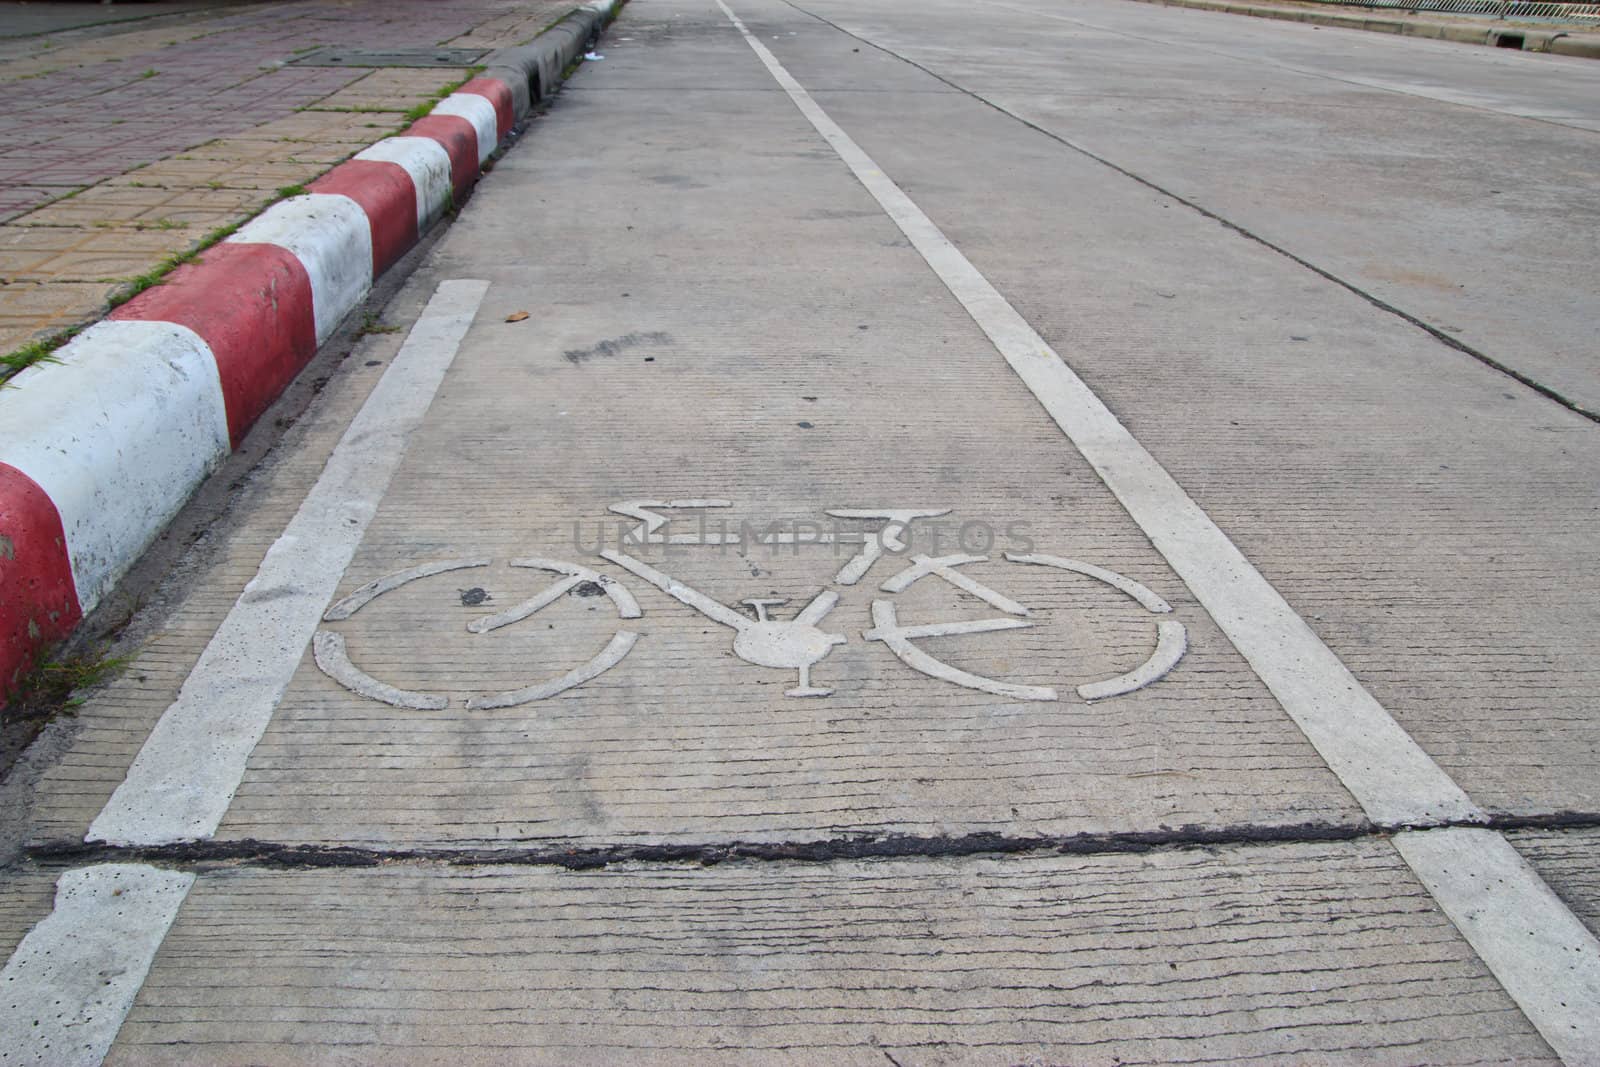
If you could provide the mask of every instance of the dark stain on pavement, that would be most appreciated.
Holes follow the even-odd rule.
[[[658,346],[672,344],[671,334],[659,331],[645,333],[631,332],[620,337],[601,341],[591,348],[567,350],[562,354],[572,364],[577,365],[594,358],[615,356],[629,349],[647,345]]]

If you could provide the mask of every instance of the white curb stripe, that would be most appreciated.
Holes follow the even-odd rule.
[[[449,155],[437,141],[426,137],[391,137],[383,140],[356,154],[355,159],[393,163],[402,167],[410,176],[416,191],[418,232],[422,233],[447,209],[453,195],[452,172]]]
[[[801,112],[917,249],[1246,659],[1373,821],[1388,825],[1483,820],[1487,817],[1387,713],[1223,533],[1047,343],[863,150],[831,119],[724,2],[716,2]],[[1597,1063],[1600,990],[1592,964],[1597,951],[1593,937],[1497,832],[1451,828],[1398,835],[1396,848],[1541,1035],[1573,1066]],[[1556,965],[1540,965],[1530,943],[1561,955]],[[1497,888],[1486,888],[1486,877],[1500,880]]]
[[[363,209],[353,200],[342,195],[313,193],[282,200],[248,223],[227,240],[234,243],[272,244],[288,250],[300,260],[311,280],[317,343],[323,344],[345,316],[363,300],[373,284],[371,226]]]
[[[489,286],[484,281],[448,281],[441,284],[391,364],[346,431],[309,494],[199,658],[172,705],[163,714],[119,786],[84,838],[125,846],[155,845],[209,838],[217,828],[244,773],[249,755],[265,730],[401,460],[408,435],[422,419]]]
[[[59,362],[39,363],[23,371],[0,396],[0,460],[19,469],[43,489],[60,514],[81,609],[87,615],[163,530],[203,479],[230,453],[230,442],[223,393],[215,358],[206,343],[189,328],[168,322],[106,321],[89,327],[58,353]]]
[[[196,877],[192,874],[133,864],[108,864],[66,872],[58,881],[54,910],[25,936],[0,975],[0,1063],[10,1064],[97,1065],[105,1058],[147,975],[155,954]]]
[[[451,115],[466,119],[473,125],[477,136],[479,166],[490,157],[498,146],[498,117],[493,105],[483,96],[473,93],[453,93],[434,107],[433,115]]]
[[[1445,828],[1396,834],[1394,845],[1461,932],[1568,1067],[1600,1064],[1600,942],[1551,890],[1527,861],[1496,831],[1473,828]]]

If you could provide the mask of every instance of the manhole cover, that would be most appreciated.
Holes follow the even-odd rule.
[[[327,47],[308,52],[291,60],[292,65],[336,67],[459,67],[475,65],[489,50],[484,49],[442,48],[415,48],[384,50],[380,51]]]

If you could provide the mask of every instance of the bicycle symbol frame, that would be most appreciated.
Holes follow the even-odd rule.
[[[860,634],[865,641],[882,643],[901,663],[927,676],[965,688],[1021,701],[1057,701],[1060,693],[1053,686],[1013,683],[971,673],[934,657],[916,643],[921,639],[984,633],[1031,627],[1030,609],[959,570],[965,566],[989,561],[989,556],[962,553],[932,557],[912,552],[905,539],[915,521],[948,515],[951,508],[828,509],[832,518],[882,522],[880,529],[855,532],[772,532],[755,538],[762,545],[853,544],[860,546],[832,578],[836,585],[858,584],[885,554],[904,555],[906,566],[880,583],[877,591],[893,596],[926,579],[938,579],[985,602],[1003,617],[909,626],[901,625],[892,599],[875,596],[870,605],[872,626]],[[789,620],[770,618],[768,612],[786,600],[747,597],[753,618],[616,549],[603,549],[597,555],[733,632],[732,652],[743,661],[762,667],[798,671],[797,684],[784,692],[792,698],[832,696],[834,689],[812,683],[811,670],[849,637],[820,628],[839,601],[839,593],[825,587]],[[510,566],[550,572],[561,577],[533,596],[506,610],[478,617],[466,625],[469,632],[483,635],[525,620],[585,583],[606,596],[623,622],[643,617],[638,602],[622,582],[590,568],[540,556],[510,560]],[[370,676],[351,660],[342,633],[320,628],[313,639],[314,660],[324,674],[352,692],[396,707],[437,711],[450,707],[445,695],[398,688]],[[591,659],[559,676],[521,688],[472,696],[464,702],[469,712],[505,708],[550,698],[593,679],[622,662],[641,636],[623,626]],[[639,521],[626,543],[644,545],[724,545],[741,543],[739,535],[666,533],[671,511],[732,508],[731,501],[716,499],[632,500],[610,506],[610,511]],[[1137,691],[1161,679],[1177,665],[1187,651],[1187,632],[1180,620],[1155,618],[1156,644],[1148,658],[1132,671],[1074,687],[1078,697],[1091,703]],[[346,621],[372,601],[415,580],[442,573],[489,566],[489,558],[470,558],[431,562],[383,576],[334,603],[323,616],[324,622]],[[1006,562],[1073,572],[1106,584],[1158,617],[1173,614],[1170,605],[1147,587],[1117,572],[1067,558],[1042,554],[1005,552]]]

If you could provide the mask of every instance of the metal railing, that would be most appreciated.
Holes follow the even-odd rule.
[[[1500,19],[1519,18],[1600,24],[1600,3],[1530,2],[1526,0],[1319,0],[1334,5],[1417,12],[1438,12],[1490,16]]]

